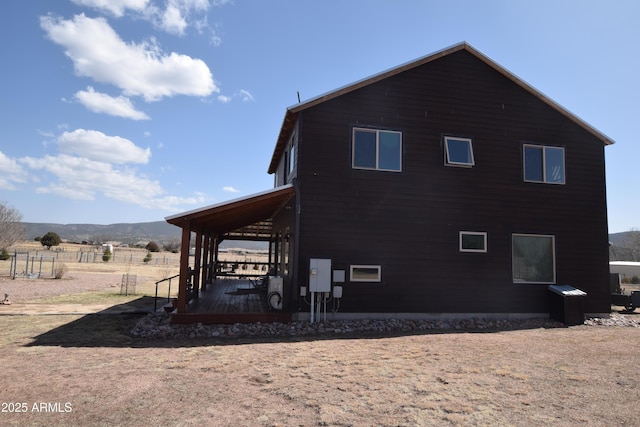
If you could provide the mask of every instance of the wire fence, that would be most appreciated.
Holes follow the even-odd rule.
[[[180,254],[168,253],[153,253],[142,250],[128,249],[116,250],[107,258],[102,250],[96,249],[83,249],[78,251],[62,250],[21,250],[17,249],[9,253],[9,259],[0,262],[0,276],[40,278],[56,277],[56,269],[64,264],[79,263],[134,265],[149,265],[173,267],[179,266]]]

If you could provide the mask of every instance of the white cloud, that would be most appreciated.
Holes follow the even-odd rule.
[[[55,135],[53,132],[49,131],[45,131],[38,129],[35,130],[39,133],[38,134],[44,137],[51,138],[55,137]]]
[[[121,167],[115,167],[109,163],[63,154],[55,156],[46,156],[42,158],[36,158],[26,157],[19,160],[31,169],[45,171],[56,177],[57,181],[48,180],[48,185],[37,188],[37,193],[53,194],[67,198],[79,200],[94,200],[97,194],[101,194],[108,198],[118,201],[129,203],[152,209],[161,209],[169,211],[173,211],[184,205],[200,203],[204,202],[204,197],[197,195],[193,197],[182,197],[167,195],[159,182],[138,174],[133,170]]]
[[[242,89],[239,92],[239,96],[242,98],[243,102],[252,101],[254,100],[254,98],[252,94],[249,91]]]
[[[15,184],[19,184],[27,182],[28,175],[24,168],[17,163],[15,159],[10,158],[0,151],[0,190],[16,190]]]
[[[90,110],[96,113],[104,113],[109,115],[137,120],[146,120],[150,119],[148,115],[141,111],[136,110],[133,104],[129,98],[122,96],[115,98],[103,93],[96,92],[90,85],[86,91],[78,91],[74,96],[80,103]]]
[[[182,14],[181,10],[170,2],[161,17],[160,22],[160,27],[167,32],[177,34],[183,34],[186,27],[187,27],[187,23],[185,19]]]
[[[151,4],[144,10],[144,17],[149,20],[158,28],[169,33],[177,35],[184,35],[185,31],[190,25],[194,25],[199,32],[202,32],[202,21],[206,22],[206,13],[209,9],[211,5],[209,0],[167,0],[159,4],[156,2]],[[198,18],[203,15],[205,18]]]
[[[224,188],[223,186],[223,191],[233,193],[237,193],[240,191],[232,186],[225,186]]]
[[[220,37],[216,34],[216,30],[208,25],[207,13],[211,6],[220,7],[233,2],[229,0],[71,0],[77,5],[95,9],[119,18],[128,13],[133,14],[136,18],[150,21],[158,29],[177,35],[184,35],[187,29],[192,25],[200,35],[208,31],[211,35],[211,43],[217,46],[221,43]]]
[[[127,9],[140,12],[147,8],[150,0],[72,0],[72,2],[78,5],[106,11],[117,17],[122,17]]]
[[[90,18],[82,14],[76,16],[71,20],[46,16],[40,18],[40,25],[52,41],[64,47],[66,55],[72,60],[76,73],[80,76],[90,77],[96,81],[114,85],[123,90],[126,96],[143,96],[146,101],[157,101],[164,97],[169,97],[177,95],[206,96],[219,91],[214,82],[208,66],[201,60],[173,52],[169,54],[164,53],[153,39],[147,42],[138,44],[124,42],[103,18]]]
[[[87,159],[115,163],[140,163],[144,164],[148,163],[151,153],[150,148],[142,149],[129,140],[118,136],[108,136],[101,132],[93,130],[77,129],[71,132],[64,132],[58,139],[58,145],[61,152],[68,154],[76,154]]]
[[[250,102],[254,101],[253,95],[247,90],[242,89],[237,92],[232,96],[228,96],[220,94],[217,98],[219,102],[224,103],[224,104],[229,103],[234,99],[240,98],[244,102]]]

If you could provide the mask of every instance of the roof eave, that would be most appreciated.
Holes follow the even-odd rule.
[[[287,184],[282,186],[261,192],[219,203],[195,209],[181,213],[165,217],[165,221],[173,225],[180,226],[182,222],[198,218],[207,214],[210,210],[218,209],[240,203],[245,203],[250,204],[252,200],[255,200],[268,197],[274,197],[281,193],[289,193],[294,188],[292,184]]]

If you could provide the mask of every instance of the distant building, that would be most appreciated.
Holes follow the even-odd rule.
[[[640,277],[640,262],[622,261],[611,261],[609,264],[611,273],[621,274],[623,277],[631,279],[634,276]]]

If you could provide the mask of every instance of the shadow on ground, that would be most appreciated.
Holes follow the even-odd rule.
[[[372,333],[356,332],[337,335],[332,333],[297,336],[270,336],[225,338],[163,339],[154,339],[133,337],[130,332],[136,324],[148,311],[142,308],[153,309],[153,297],[143,297],[127,303],[141,310],[123,310],[118,314],[106,314],[115,312],[113,307],[98,313],[83,316],[71,322],[55,327],[44,333],[35,336],[28,346],[91,347],[136,348],[164,348],[241,345],[245,344],[316,341],[350,339],[374,339],[418,335],[474,333],[492,333],[509,330],[522,330],[536,328],[541,326],[521,324],[513,328],[499,329],[461,329],[396,331]],[[554,327],[563,328],[562,324],[558,323]],[[542,326],[547,328],[552,326]]]
[[[130,332],[140,318],[141,318],[154,309],[154,297],[144,296],[126,303],[116,305],[97,313],[85,315],[75,320],[36,336],[28,346],[51,346],[74,347],[137,347],[135,344],[136,340],[131,336]]]

